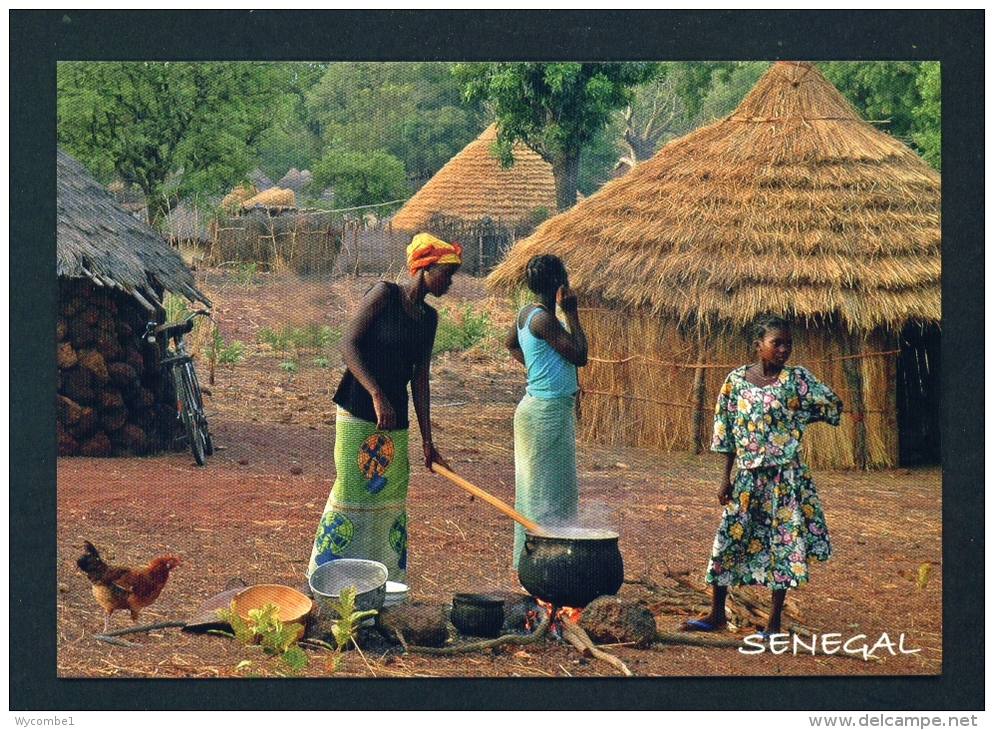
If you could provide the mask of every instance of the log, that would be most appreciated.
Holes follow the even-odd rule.
[[[71,343],[67,342],[62,342],[57,345],[56,359],[58,370],[70,370],[78,364],[78,357],[75,351],[72,347]]]
[[[78,352],[78,356],[80,367],[93,373],[97,381],[102,384],[109,381],[109,375],[107,371],[106,363],[100,353],[92,349],[86,349]]]
[[[57,438],[57,454],[60,456],[71,456],[78,453],[79,447],[78,443],[66,431],[58,421],[56,422]]]
[[[84,413],[84,407],[69,398],[62,395],[57,395],[57,421],[68,426],[72,426],[78,424]]]
[[[73,320],[69,325],[69,337],[74,347],[78,349],[85,347],[93,343],[95,336],[94,330],[81,320]]]
[[[114,334],[101,330],[95,339],[94,346],[107,363],[117,361],[123,358],[124,352]]]
[[[98,431],[95,435],[80,444],[80,454],[84,456],[95,457],[101,457],[110,456],[113,451],[112,445],[106,434]]]
[[[124,408],[124,401],[119,390],[112,387],[105,387],[100,390],[98,400],[99,406],[102,412],[115,412]]]
[[[563,635],[572,644],[585,654],[606,662],[610,664],[627,676],[634,676],[622,660],[596,647],[583,629],[567,618],[561,615],[560,619]]]
[[[98,423],[98,414],[92,407],[84,407],[82,414],[77,422],[66,429],[71,436],[78,441],[82,440],[93,433]]]
[[[92,301],[79,313],[78,317],[80,321],[91,327],[95,325],[99,319],[101,311]]]
[[[134,367],[124,362],[114,362],[107,366],[108,373],[111,381],[123,388],[129,388],[137,384],[139,379],[138,374]]]
[[[128,411],[123,407],[119,409],[107,411],[101,414],[100,421],[100,425],[107,434],[120,430],[127,423],[128,417]]]

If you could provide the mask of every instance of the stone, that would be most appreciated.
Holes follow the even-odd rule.
[[[376,616],[376,627],[387,640],[393,643],[399,643],[396,634],[398,630],[407,644],[426,647],[442,647],[449,638],[446,618],[443,605],[413,602],[382,608]]]
[[[656,640],[657,630],[653,614],[644,603],[615,596],[600,596],[582,610],[578,624],[596,644],[621,643],[634,643],[636,648],[648,648]]]

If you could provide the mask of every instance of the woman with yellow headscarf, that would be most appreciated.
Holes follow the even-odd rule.
[[[404,582],[407,563],[408,418],[408,383],[422,439],[425,465],[430,471],[432,462],[446,463],[432,443],[430,412],[429,364],[438,322],[437,310],[425,303],[426,294],[445,295],[462,260],[459,243],[448,243],[426,233],[418,233],[407,248],[407,262],[410,276],[403,284],[381,281],[369,289],[343,333],[340,346],[347,369],[333,398],[337,405],[335,453],[336,479],[316,532],[307,572],[308,577],[321,564],[344,557],[375,560],[387,566],[390,580]]]

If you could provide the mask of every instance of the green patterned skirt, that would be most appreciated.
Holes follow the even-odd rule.
[[[387,566],[390,580],[404,583],[407,557],[407,519],[406,502],[409,480],[408,429],[379,431],[375,424],[358,418],[339,408],[337,415],[335,448],[336,478],[317,529],[307,572],[308,577],[320,565],[339,558],[355,558],[379,561]]]

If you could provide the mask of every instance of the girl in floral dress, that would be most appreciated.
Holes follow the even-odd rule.
[[[802,366],[785,367],[792,346],[788,322],[767,314],[754,321],[752,334],[759,362],[734,369],[727,377],[719,393],[714,418],[712,450],[726,455],[718,499],[724,508],[705,579],[712,587],[712,607],[709,615],[685,622],[684,630],[711,631],[726,627],[725,600],[730,585],[756,584],[772,589],[772,609],[764,634],[779,633],[786,590],[808,580],[808,561],[829,559],[831,550],[824,514],[807,466],[800,459],[800,440],[807,424],[822,421],[838,426],[843,404],[834,392]]]

